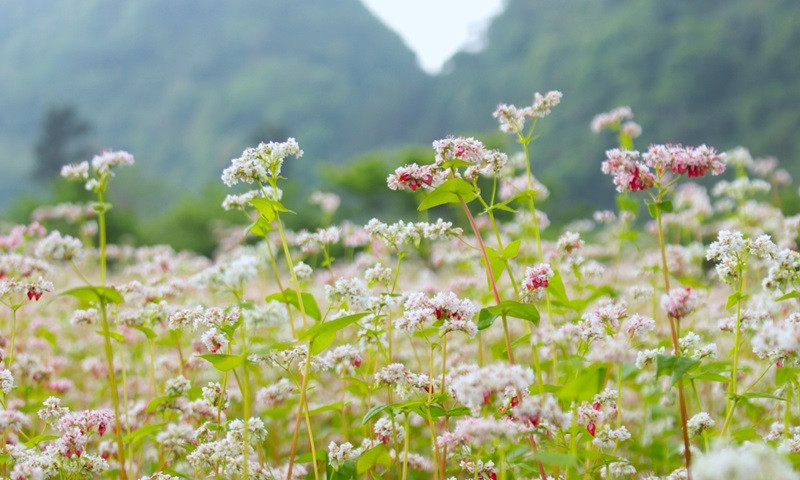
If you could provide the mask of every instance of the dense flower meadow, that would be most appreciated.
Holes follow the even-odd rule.
[[[227,187],[250,186],[224,198],[223,207],[246,214],[251,226],[222,232],[214,261],[161,246],[134,248],[106,243],[106,219],[115,212],[105,199],[116,169],[135,163],[128,152],[106,151],[85,162],[64,166],[61,176],[85,184],[88,202],[36,209],[29,225],[5,225],[0,233],[0,423],[3,437],[0,476],[15,480],[107,478],[134,479],[515,479],[797,479],[800,462],[800,291],[799,216],[784,216],[776,192],[790,187],[789,174],[772,159],[754,159],[742,148],[724,154],[709,146],[651,145],[640,152],[633,145],[641,130],[627,106],[597,116],[590,127],[600,134],[614,133],[617,147],[597,156],[598,181],[611,181],[619,193],[616,210],[602,210],[555,233],[540,206],[549,190],[533,176],[531,152],[536,124],[559,105],[560,92],[535,96],[531,106],[500,105],[494,114],[502,131],[516,138],[520,151],[510,155],[487,148],[475,138],[449,137],[433,142],[432,163],[400,166],[387,180],[387,187],[419,198],[420,218],[387,224],[378,217],[365,224],[326,225],[313,232],[285,229],[292,206],[281,203],[281,173],[283,161],[302,162],[302,149],[294,139],[250,147],[221,174]],[[337,196],[317,191],[311,200],[330,217],[340,204]],[[54,221],[74,224],[80,239],[46,227]],[[460,212],[456,223],[433,217],[432,212]]]

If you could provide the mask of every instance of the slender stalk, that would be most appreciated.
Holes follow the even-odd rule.
[[[739,349],[741,341],[741,299],[743,287],[743,270],[740,268],[737,273],[737,294],[738,298],[737,303],[737,310],[734,335],[733,358],[733,362],[731,375],[731,379],[729,385],[729,394],[726,403],[726,419],[722,431],[722,435],[726,434],[730,419],[737,403],[736,399],[737,393],[738,371]]]
[[[14,359],[16,335],[17,311],[19,307],[15,307],[11,306],[12,318],[12,323],[10,344],[10,348],[8,356],[8,363],[10,366]]]
[[[679,405],[684,447],[684,455],[688,480],[692,480],[691,469],[691,452],[687,425],[688,417],[684,390],[683,381],[681,377],[678,379]],[[669,294],[670,288],[669,276],[664,237],[664,233],[660,208],[656,208],[657,229],[659,245],[662,263],[662,270],[666,292]],[[675,356],[680,356],[680,347],[678,341],[676,321],[672,316],[668,314],[669,321],[673,346],[673,352]]]
[[[118,449],[118,460],[120,464],[120,479],[126,480],[127,476],[125,462],[125,452],[122,431],[118,389],[114,368],[113,357],[113,352],[110,339],[110,331],[106,308],[105,300],[101,298],[100,305],[102,328],[104,339],[104,347],[107,364],[109,380],[115,419],[115,433]]]
[[[300,395],[300,402],[296,416],[290,455],[289,464],[287,470],[287,480],[291,479],[294,465],[295,458],[300,425],[303,414],[303,409],[306,408],[306,391],[308,384],[309,371],[311,360],[311,355],[309,351],[302,379]],[[285,233],[280,216],[276,214],[275,219],[278,229],[287,266],[291,276],[294,287],[295,285],[298,302],[302,317],[304,327],[307,326],[307,315],[298,278],[297,278]],[[312,440],[311,448],[312,458],[314,469],[315,479],[319,479],[319,475],[315,448],[313,444],[313,436],[311,432],[311,425],[307,424],[309,436]],[[271,178],[271,185],[277,201],[277,187],[275,179]]]
[[[242,354],[245,359],[243,367],[242,382],[243,414],[243,453],[244,457],[243,462],[243,478],[247,479],[249,471],[249,461],[248,457],[249,441],[249,420],[251,415],[250,383],[247,362],[248,351],[247,344],[246,322],[243,318],[241,325]]]
[[[499,305],[502,301],[498,291],[496,283],[489,259],[487,251],[482,239],[481,234],[470,211],[461,195],[457,194],[462,207],[468,219],[478,243],[486,268],[488,279],[497,305]],[[504,313],[502,317],[505,339],[508,355],[509,363],[514,364],[515,362],[508,329],[506,316]]]
[[[404,427],[405,431],[404,438],[403,461],[402,480],[407,480],[408,474],[408,467],[410,440],[410,433],[409,416],[406,412],[404,420]]]
[[[118,459],[120,466],[120,476],[121,480],[127,480],[127,476],[125,460],[125,450],[123,441],[118,389],[114,366],[114,358],[110,335],[110,330],[105,299],[101,296],[100,300],[102,327],[105,353],[112,399],[115,417],[115,432],[118,448]],[[100,283],[103,288],[106,284],[106,272],[107,268],[106,253],[106,225],[104,196],[101,191],[98,195],[98,202],[100,206],[98,214],[99,247],[100,259]]]

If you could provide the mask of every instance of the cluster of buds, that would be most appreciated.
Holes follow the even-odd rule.
[[[523,297],[527,300],[536,300],[540,298],[541,294],[549,285],[549,279],[553,277],[554,273],[549,264],[545,263],[541,263],[531,267],[526,267],[525,276],[521,283],[524,290]]]
[[[107,149],[99,154],[94,156],[91,161],[91,171],[94,175],[90,179],[90,162],[85,161],[75,164],[69,164],[62,167],[61,172],[61,176],[67,180],[78,181],[86,181],[85,186],[86,190],[101,194],[105,191],[108,179],[114,175],[111,169],[121,166],[129,166],[134,164],[134,156],[125,151],[114,151]]]
[[[655,178],[646,165],[638,160],[640,156],[639,152],[634,150],[629,150],[611,149],[606,152],[607,160],[603,162],[601,168],[603,173],[613,175],[613,181],[618,192],[634,192],[649,189],[655,185]]]
[[[718,175],[724,172],[725,168],[726,157],[725,153],[718,153],[714,148],[703,145],[696,147],[684,147],[680,145],[651,145],[646,153],[642,156],[647,165],[662,173],[668,170],[677,175],[687,174],[688,178],[696,178],[705,176],[709,171],[714,175]]]

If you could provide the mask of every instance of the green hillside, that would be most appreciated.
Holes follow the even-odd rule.
[[[256,140],[273,135],[294,135],[300,141],[310,162],[340,161],[368,148],[407,140],[416,114],[407,99],[419,98],[428,81],[399,37],[379,23],[357,0],[306,3],[287,0],[221,2],[213,0],[138,0],[134,2],[89,0],[78,3],[65,0],[0,1],[0,165],[12,174],[1,179],[5,199],[28,186],[19,181],[32,169],[33,147],[44,113],[48,106],[70,104],[95,127],[91,137],[96,148],[109,147],[133,151],[142,172],[174,187],[195,187],[218,176],[230,159]]]
[[[592,135],[588,126],[594,114],[629,104],[645,132],[636,145],[641,148],[652,142],[708,143],[722,149],[745,145],[756,155],[773,155],[779,158],[795,177],[800,173],[800,108],[800,3],[793,0],[758,1],[748,0],[661,1],[571,0],[556,2],[541,0],[510,0],[504,13],[490,27],[487,50],[476,54],[460,54],[452,60],[448,74],[437,79],[438,105],[428,109],[428,124],[441,131],[480,131],[496,127],[490,115],[498,103],[529,104],[534,91],[557,89],[565,93],[561,104],[542,124],[535,156],[553,188],[553,209],[580,198],[587,200],[610,199],[611,182],[596,182],[604,149],[613,145],[613,137]]]

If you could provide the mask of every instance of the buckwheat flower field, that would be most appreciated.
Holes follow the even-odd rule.
[[[796,479],[800,456],[800,255],[797,251],[800,216],[784,216],[773,193],[791,182],[774,160],[753,159],[744,148],[724,153],[712,147],[657,144],[638,151],[633,145],[641,130],[627,106],[595,117],[591,129],[619,143],[587,166],[619,191],[616,210],[601,210],[554,233],[540,204],[550,193],[536,178],[531,154],[536,125],[560,104],[561,92],[550,91],[524,107],[500,105],[494,113],[500,130],[517,141],[519,152],[493,151],[474,138],[450,137],[434,141],[429,163],[398,166],[385,187],[419,198],[420,218],[327,226],[316,231],[291,231],[284,225],[294,206],[282,203],[282,186],[302,179],[281,177],[283,162],[302,162],[303,148],[294,138],[248,148],[221,173],[232,193],[220,203],[249,217],[251,226],[228,233],[213,261],[160,246],[132,248],[106,242],[106,222],[115,212],[106,199],[117,169],[135,164],[131,153],[108,150],[83,163],[63,166],[62,177],[85,184],[87,204],[41,207],[30,224],[8,225],[0,233],[0,395],[3,444],[0,476],[15,480],[111,478],[148,480],[201,479],[670,479]],[[45,227],[52,218],[80,224],[81,239]],[[338,196],[316,192],[312,200],[329,216],[340,206]],[[445,205],[461,216],[458,223],[435,218]]]

